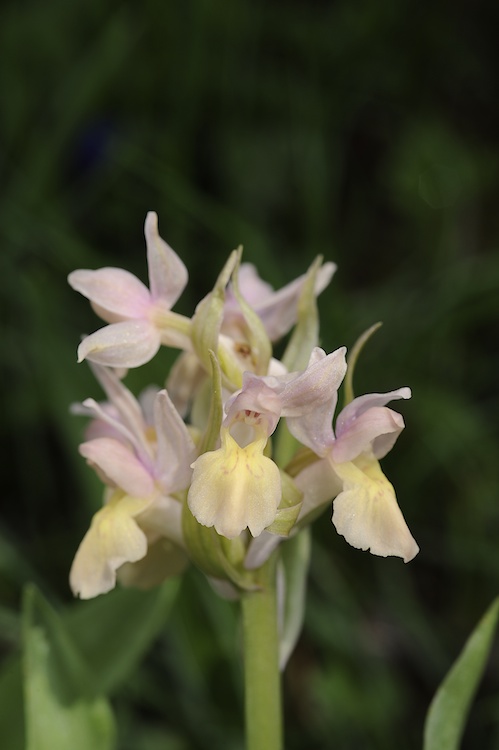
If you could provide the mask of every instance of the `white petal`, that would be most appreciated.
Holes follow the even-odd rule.
[[[78,362],[88,359],[99,364],[114,367],[137,367],[150,361],[158,351],[161,344],[160,335],[152,323],[145,320],[134,320],[111,324],[97,331],[84,339],[78,349]]]
[[[151,211],[147,214],[145,222],[145,235],[146,239],[149,274],[149,281],[151,293],[154,300],[162,299],[170,310],[183,292],[188,280],[188,275],[185,265],[168,244],[158,234],[158,218],[156,213]]]
[[[129,319],[145,317],[151,304],[150,294],[146,286],[136,277],[124,269],[108,267],[96,270],[79,269],[69,274],[68,281],[72,288],[84,295],[93,303],[105,319],[106,311],[114,316],[118,315],[123,319]]]

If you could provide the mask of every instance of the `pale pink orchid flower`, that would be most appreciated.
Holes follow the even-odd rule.
[[[385,394],[369,394],[354,399],[340,413],[336,421],[336,435],[333,431],[331,419],[336,403],[335,399],[328,409],[309,413],[295,419],[288,419],[288,427],[294,436],[318,455],[321,460],[310,465],[295,478],[295,483],[305,494],[299,521],[335,496],[332,520],[338,532],[353,546],[381,556],[400,556],[407,562],[415,556],[419,549],[408,528],[398,505],[393,487],[381,471],[378,461],[390,451],[404,426],[403,416],[386,407],[387,403],[395,399],[410,399],[411,390],[405,387]]]
[[[148,212],[145,222],[145,234],[149,275],[149,289],[136,277],[124,269],[107,267],[96,270],[79,269],[69,274],[68,281],[73,288],[89,299],[94,310],[108,325],[83,339],[78,349],[78,361],[85,359],[112,367],[137,367],[152,359],[162,344],[182,349],[190,349],[190,319],[170,311],[186,286],[188,277],[187,271],[182,261],[158,233],[158,221],[156,213]]]
[[[298,303],[307,275],[303,274],[277,291],[269,284],[259,277],[256,267],[250,263],[242,263],[239,269],[238,278],[240,293],[261,319],[269,339],[273,342],[277,341],[287,333],[297,321],[298,311]],[[244,327],[244,317],[240,309],[238,302],[229,284],[226,294],[222,327],[222,332],[228,335],[238,337],[239,330]],[[337,267],[333,262],[327,262],[318,269],[315,285],[315,295],[318,296],[328,286]]]
[[[345,348],[343,347],[328,355],[319,348],[314,349],[306,370],[278,376],[258,376],[246,371],[243,377],[243,387],[226,402],[226,414],[221,430],[221,448],[202,454],[194,463],[192,481],[188,496],[189,507],[198,522],[209,527],[214,526],[218,533],[228,538],[236,538],[246,527],[255,538],[275,520],[281,497],[281,482],[278,466],[263,453],[268,440],[281,417],[297,417],[330,402],[346,371]]]
[[[103,431],[100,436],[87,441],[80,446],[80,452],[108,486],[107,500],[103,508],[95,514],[90,528],[78,548],[70,573],[70,584],[75,595],[88,599],[110,590],[115,586],[117,572],[126,563],[135,563],[146,558],[149,547],[164,539],[171,543],[166,553],[175,570],[179,569],[179,558],[184,558],[181,524],[181,503],[171,496],[189,485],[192,473],[191,464],[195,456],[195,447],[188,431],[165,390],[159,391],[155,397],[153,426],[148,426],[133,396],[111,371],[99,367],[100,382],[106,382],[106,391],[113,394],[114,414],[89,398],[84,404],[85,410],[111,429],[111,436]]]

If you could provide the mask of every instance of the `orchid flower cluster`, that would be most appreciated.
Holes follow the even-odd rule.
[[[69,575],[73,593],[86,600],[113,589],[118,579],[122,584],[148,588],[182,571],[192,560],[222,594],[233,596],[254,586],[254,574],[287,540],[294,537],[333,502],[332,520],[337,532],[355,547],[382,556],[397,555],[407,562],[419,551],[400,510],[393,487],[381,471],[379,460],[390,451],[405,425],[402,416],[388,407],[389,401],[411,398],[410,388],[353,397],[351,378],[357,354],[370,332],[354,347],[347,363],[345,346],[328,354],[318,347],[317,297],[330,282],[336,266],[316,260],[307,273],[276,292],[260,278],[252,264],[241,263],[241,247],[232,253],[209,294],[198,305],[192,318],[171,311],[189,280],[184,263],[158,234],[158,217],[151,211],[144,222],[150,288],[124,269],[76,270],[68,276],[71,287],[89,299],[93,309],[108,325],[83,339],[78,350],[78,361],[87,360],[107,397],[103,403],[89,398],[73,410],[91,418],[80,452],[104,483],[104,501],[78,549]],[[163,345],[181,350],[162,389],[151,387],[136,398],[122,382],[127,370],[148,363]],[[273,356],[273,345],[293,329],[280,361]],[[342,381],[346,404],[332,424]]]

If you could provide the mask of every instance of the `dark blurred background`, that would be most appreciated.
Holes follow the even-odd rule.
[[[350,548],[334,531],[327,514],[316,524],[305,630],[284,678],[289,750],[419,748],[427,704],[463,642],[499,589],[498,404],[499,180],[498,7],[495,3],[425,4],[411,0],[311,2],[286,1],[78,2],[4,2],[0,16],[0,237],[2,508],[0,527],[0,634],[5,654],[16,645],[20,591],[27,580],[36,581],[55,604],[71,605],[67,574],[75,550],[100,499],[100,486],[77,453],[83,422],[67,413],[70,402],[102,396],[84,364],[76,365],[78,337],[101,326],[86,301],[68,288],[65,276],[75,268],[120,265],[146,279],[143,221],[148,210],[158,211],[161,233],[189,267],[191,282],[176,309],[189,315],[213,283],[229,252],[241,242],[264,278],[277,288],[304,271],[318,253],[340,267],[320,301],[324,349],[351,346],[363,330],[380,319],[384,324],[362,355],[356,374],[357,394],[411,385],[414,399],[399,406],[408,427],[383,465],[422,552],[406,567],[399,559],[379,559]],[[240,748],[241,699],[236,612],[232,605],[214,599],[200,575],[192,571],[184,578],[168,630],[129,685],[114,698],[124,732],[119,750]],[[496,649],[473,709],[463,747],[499,748],[499,656]],[[132,388],[163,382],[171,356],[163,352],[154,362],[128,377]]]

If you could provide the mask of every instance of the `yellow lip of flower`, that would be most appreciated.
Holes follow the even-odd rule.
[[[419,550],[418,546],[410,532],[397,502],[394,489],[383,473],[377,460],[373,455],[365,454],[354,461],[337,464],[331,461],[335,473],[343,482],[343,491],[334,499],[332,519],[338,533],[343,536],[353,547],[364,550],[370,549],[372,554],[383,556],[397,556],[408,562],[415,557]]]
[[[134,519],[151,505],[153,498],[133,498],[118,490],[113,493],[106,505],[94,515],[91,526],[78,548],[70,573],[70,584],[74,594],[84,599],[91,598],[114,588],[116,580],[116,572],[120,566],[127,562],[135,562],[145,557],[147,550],[147,537]]]
[[[221,428],[221,448],[202,454],[193,464],[194,471],[188,497],[189,508],[200,524],[210,527],[214,526],[218,533],[228,538],[235,538],[247,527],[253,536],[257,536],[274,521],[281,496],[281,486],[279,470],[274,462],[262,454],[268,438],[263,431],[257,431],[257,438],[242,448],[231,435],[227,428]]]

